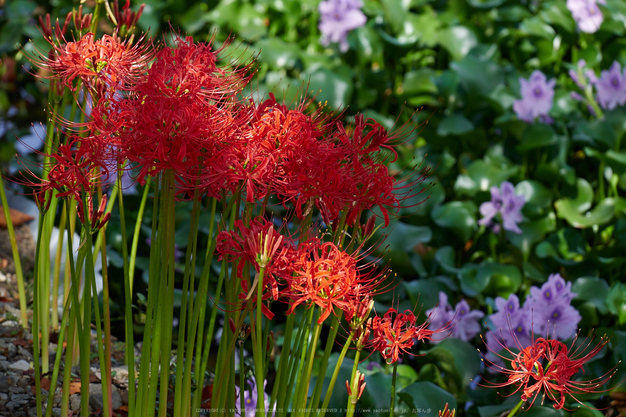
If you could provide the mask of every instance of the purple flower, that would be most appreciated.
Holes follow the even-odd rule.
[[[427,315],[431,320],[429,328],[433,330],[447,326],[451,321],[453,324],[449,336],[465,341],[469,341],[480,332],[480,327],[479,320],[484,316],[483,312],[476,310],[471,310],[467,301],[463,300],[457,303],[454,309],[448,304],[448,298],[445,292],[439,292],[439,304],[435,307],[427,311]],[[437,336],[433,335],[432,343],[437,343],[446,338],[448,334]]]
[[[319,3],[319,10],[321,17],[318,27],[322,34],[321,44],[328,47],[329,43],[339,43],[340,51],[345,53],[348,49],[348,44],[346,39],[348,32],[362,26],[366,23],[367,19],[360,9],[363,5],[362,0],[326,0]]]
[[[520,306],[519,299],[515,294],[511,294],[508,299],[497,297],[495,301],[497,312],[489,316],[494,327],[487,335],[486,343],[490,350],[489,359],[498,362],[499,361],[496,355],[491,354],[491,352],[498,352],[506,347],[510,348],[523,349],[531,344],[531,331],[532,321],[530,311],[525,308]]]
[[[597,100],[600,106],[604,109],[612,110],[616,108],[618,104],[623,106],[626,102],[626,69],[623,74],[620,65],[616,60],[612,65],[609,71],[602,71],[600,77],[595,84],[597,92]]]
[[[581,318],[580,314],[575,308],[570,305],[571,300],[576,294],[571,292],[571,283],[567,282],[558,274],[552,274],[546,283],[540,288],[532,286],[530,295],[527,299],[524,307],[532,312],[533,320],[537,327],[536,330],[542,333],[554,333],[554,338],[561,339],[567,339],[574,336]]]
[[[491,201],[486,202],[481,204],[479,210],[483,218],[478,221],[478,225],[490,226],[495,233],[499,233],[500,229],[500,225],[494,222],[494,217],[499,213],[501,217],[503,227],[506,230],[521,234],[521,230],[516,223],[522,222],[522,217],[521,210],[525,203],[525,197],[516,195],[513,184],[505,180],[498,189],[495,185],[491,189]]]
[[[597,3],[605,4],[604,0],[596,2],[596,0],[567,0],[566,6],[570,11],[580,30],[587,33],[593,33],[598,30],[603,21],[603,15],[599,8]]]
[[[551,123],[552,119],[548,117],[548,113],[552,107],[554,95],[555,78],[547,82],[545,74],[535,69],[528,80],[520,78],[522,100],[515,100],[513,104],[513,109],[516,113],[518,118],[528,123],[533,123],[537,117],[544,123]]]
[[[249,388],[250,389],[244,390],[244,394],[245,412],[246,417],[255,417],[257,409],[258,395],[256,387],[256,382],[253,380],[247,380]],[[240,399],[239,394],[240,390],[239,385],[235,386],[237,400],[235,402],[235,415],[239,416],[241,415],[240,408]],[[274,409],[271,414],[268,412],[269,408],[269,399],[268,395],[264,392],[264,397],[265,413],[272,416],[276,413]],[[264,383],[264,389],[267,383],[266,380]]]

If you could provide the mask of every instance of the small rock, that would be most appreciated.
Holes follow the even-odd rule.
[[[8,396],[6,393],[2,392],[0,394],[0,404],[3,404],[7,402],[9,397]]]
[[[31,396],[27,394],[15,394],[11,395],[11,401],[14,401],[23,404],[28,402],[29,399],[30,401]]]
[[[56,354],[58,346],[57,344],[53,343],[49,343],[48,351],[50,355],[55,354]]]
[[[127,366],[123,365],[125,366],[121,366],[113,367],[111,370],[112,375],[114,375],[113,378],[118,384],[126,386],[128,383],[128,370]]]
[[[20,407],[20,405],[19,403],[12,401],[10,401],[5,404],[5,408],[10,411],[13,411]]]
[[[102,385],[93,383],[89,385],[90,398],[89,403],[92,408],[102,410],[104,406],[103,407],[103,402]],[[112,395],[112,406],[114,410],[119,409],[123,404],[121,396],[116,386],[112,386],[111,397]]]
[[[70,410],[75,412],[79,412],[81,408],[81,400],[79,394],[74,394],[70,396],[69,402]]]
[[[10,364],[8,361],[4,360],[0,360],[0,372],[6,372]]]
[[[21,346],[18,346],[17,351],[18,355],[20,355],[29,361],[32,361],[34,357],[32,353]]]
[[[30,367],[30,363],[22,359],[18,361],[9,365],[9,369],[15,371],[24,371],[28,370]]]
[[[55,417],[60,417],[61,415],[61,408],[53,408],[52,411],[52,415]]]
[[[0,392],[5,392],[9,387],[10,386],[9,377],[8,377],[4,375],[0,375]]]
[[[20,378],[17,383],[18,386],[24,388],[29,387],[31,384],[31,377],[27,376],[24,376]]]
[[[13,394],[20,394],[24,392],[24,389],[20,387],[16,386],[10,386],[8,389],[9,392]]]
[[[37,408],[30,408],[28,411],[28,417],[37,417]],[[44,406],[43,411],[45,414],[45,408]]]

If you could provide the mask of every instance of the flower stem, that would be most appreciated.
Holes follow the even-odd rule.
[[[395,399],[396,391],[397,369],[398,364],[396,360],[393,365],[392,383],[391,390],[390,411],[390,417],[394,417]]]
[[[524,400],[520,400],[516,406],[511,410],[507,416],[507,417],[511,417],[515,416],[521,407],[524,402]]]

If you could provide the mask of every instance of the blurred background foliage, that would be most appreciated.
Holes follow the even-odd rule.
[[[585,336],[593,330],[612,336],[608,351],[592,363],[586,376],[600,376],[626,357],[626,155],[623,138],[626,131],[626,109],[620,105],[599,119],[569,94],[577,88],[567,72],[581,59],[598,75],[615,61],[626,64],[626,4],[621,0],[605,0],[603,25],[593,34],[580,32],[564,0],[363,0],[367,24],[348,34],[349,51],[342,54],[336,44],[325,47],[320,44],[318,0],[197,1],[147,0],[138,27],[160,40],[173,30],[202,41],[215,37],[218,45],[231,36],[236,39],[226,48],[226,60],[258,60],[253,96],[261,97],[272,91],[278,99],[295,104],[304,91],[332,110],[344,110],[347,118],[363,112],[393,131],[406,122],[413,127],[391,169],[420,165],[433,167],[430,189],[413,200],[420,205],[402,211],[386,231],[391,265],[401,281],[392,293],[382,295],[376,302],[379,313],[398,300],[402,309],[418,304],[423,311],[436,306],[440,290],[446,292],[452,305],[463,298],[487,315],[494,312],[495,298],[518,294],[522,300],[533,285],[539,286],[554,272],[573,283],[573,303],[582,316],[581,335]],[[78,4],[69,0],[4,0],[0,12],[0,56],[2,60],[0,99],[0,159],[15,170],[16,137],[37,136],[31,124],[45,121],[45,87],[33,79],[26,54],[48,50],[35,22],[46,12],[61,19]],[[449,401],[469,415],[487,417],[512,408],[518,398],[506,398],[470,382],[482,368],[476,347],[485,348],[478,337],[470,343],[452,339],[426,350],[423,357],[407,358],[400,371],[400,400],[410,410],[402,415],[425,414],[432,398]],[[490,199],[489,189],[509,180],[526,200],[520,234],[507,231],[498,235],[476,222],[480,219],[479,206]],[[520,96],[520,78],[526,79],[537,68],[556,82],[551,124],[518,121],[511,106]],[[368,383],[362,407],[384,407],[390,383],[389,369],[364,362]],[[109,226],[112,264],[120,247],[119,228],[114,217]],[[528,412],[532,415],[565,415],[570,413],[539,406]],[[609,407],[610,398],[599,394],[590,399],[597,408]],[[573,413],[577,416],[602,415],[599,411],[583,408]],[[618,385],[626,376],[623,364],[610,386]],[[138,203],[131,195],[128,205],[131,216]],[[111,26],[101,18],[100,30],[110,32]],[[177,241],[180,247],[187,245],[184,232]],[[93,0],[88,0],[82,7],[93,8]]]

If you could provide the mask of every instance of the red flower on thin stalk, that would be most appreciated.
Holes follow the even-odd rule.
[[[416,315],[410,310],[405,310],[404,313],[399,313],[395,308],[390,308],[383,317],[377,316],[372,319],[368,320],[368,328],[371,330],[372,338],[368,343],[371,350],[379,351],[382,357],[390,364],[397,362],[400,357],[405,353],[414,356],[418,356],[411,352],[416,342],[423,340],[431,340],[434,334],[445,332],[449,330],[452,323],[448,322],[442,328],[435,330],[429,330],[430,320],[416,326]]]
[[[500,343],[501,347],[506,351],[506,356],[492,350],[495,355],[511,365],[502,366],[489,361],[485,361],[489,367],[507,376],[506,382],[496,383],[488,381],[482,386],[499,388],[509,386],[513,387],[514,391],[506,396],[509,396],[521,391],[521,400],[530,402],[530,407],[541,394],[543,404],[546,397],[554,401],[554,409],[562,409],[568,396],[581,405],[587,406],[575,397],[579,394],[606,392],[598,388],[608,382],[615,372],[616,368],[599,377],[588,380],[573,380],[574,376],[583,369],[584,364],[596,356],[609,341],[604,335],[596,346],[588,350],[592,343],[592,339],[588,339],[578,347],[574,346],[578,338],[577,336],[569,347],[562,342],[552,339],[538,338],[533,341],[531,345],[522,349],[517,354],[504,344]]]
[[[284,292],[291,304],[287,314],[293,313],[298,305],[306,304],[310,307],[314,305],[319,306],[322,312],[318,320],[320,324],[332,314],[337,314],[335,308],[353,315],[355,310],[355,304],[382,291],[380,287],[386,275],[386,267],[379,271],[371,264],[359,265],[359,261],[366,257],[366,253],[358,255],[360,247],[352,254],[341,249],[331,242],[327,242],[316,247],[309,247],[301,252],[299,258],[295,261],[293,274],[288,280],[288,287]]]

